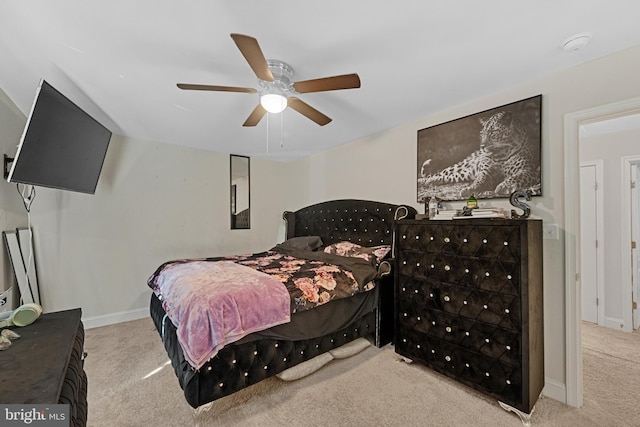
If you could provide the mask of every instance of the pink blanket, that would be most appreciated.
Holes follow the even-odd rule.
[[[197,370],[227,344],[234,342],[251,333],[290,321],[290,295],[281,281],[266,274],[230,261],[191,261],[166,265],[156,278],[154,290],[163,303],[165,311],[177,329],[177,335],[187,361]]]

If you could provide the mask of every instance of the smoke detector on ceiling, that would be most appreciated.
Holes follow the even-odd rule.
[[[581,49],[586,46],[589,42],[591,38],[591,33],[586,32],[582,33],[575,34],[564,40],[561,45],[564,51],[567,52],[576,51]]]

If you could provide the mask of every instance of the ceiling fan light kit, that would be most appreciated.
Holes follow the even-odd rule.
[[[274,113],[279,113],[289,107],[321,126],[328,124],[331,119],[295,96],[304,93],[360,88],[360,80],[358,74],[349,74],[296,82],[291,82],[294,72],[293,68],[283,61],[266,59],[256,39],[250,36],[233,33],[231,37],[259,80],[260,89],[226,86],[178,83],[179,88],[185,90],[218,91],[224,92],[259,93],[259,102],[242,126],[256,126],[267,112]]]
[[[277,93],[265,93],[260,96],[260,101],[261,105],[267,112],[276,114],[281,112],[285,110],[287,106],[287,98],[281,94]]]

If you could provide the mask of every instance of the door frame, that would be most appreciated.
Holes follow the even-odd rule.
[[[581,407],[583,403],[583,396],[581,318],[581,294],[579,274],[580,268],[580,238],[579,234],[580,226],[579,201],[579,127],[581,123],[595,122],[626,115],[640,113],[640,97],[637,97],[576,112],[564,114],[564,170],[565,254],[565,380],[566,403],[571,406]]]
[[[598,243],[596,250],[596,255],[597,259],[596,264],[597,274],[596,281],[596,287],[598,296],[597,317],[597,325],[605,325],[605,292],[604,285],[605,281],[604,274],[605,269],[604,262],[603,250],[605,242],[604,229],[604,194],[603,190],[604,180],[604,163],[602,159],[588,161],[580,162],[579,167],[587,166],[591,166],[595,167],[595,175],[597,187],[596,192],[596,239]]]
[[[640,155],[622,157],[621,163],[622,170],[621,179],[621,187],[622,191],[621,204],[621,237],[622,271],[626,271],[630,274],[622,274],[622,284],[623,294],[630,295],[637,300],[637,287],[634,288],[633,276],[638,274],[633,271],[634,263],[631,257],[626,257],[624,253],[629,253],[633,239],[632,212],[637,213],[637,207],[632,209],[632,202],[634,199],[630,186],[631,181],[636,179],[631,176],[632,165],[636,165],[635,168],[640,168]],[[624,331],[628,332],[632,332],[638,320],[634,318],[632,304],[624,304],[623,309]],[[637,188],[635,191],[637,196]]]

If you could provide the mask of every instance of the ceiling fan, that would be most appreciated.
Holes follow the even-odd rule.
[[[348,74],[295,82],[291,82],[294,72],[293,68],[281,60],[266,60],[256,39],[250,36],[232,33],[231,37],[258,78],[260,89],[241,87],[177,83],[178,88],[185,90],[194,90],[251,93],[258,93],[260,97],[260,102],[245,121],[243,126],[256,126],[267,112],[278,113],[289,107],[321,126],[328,124],[332,119],[328,117],[297,97],[298,94],[356,88],[360,88],[360,80],[358,74]]]

